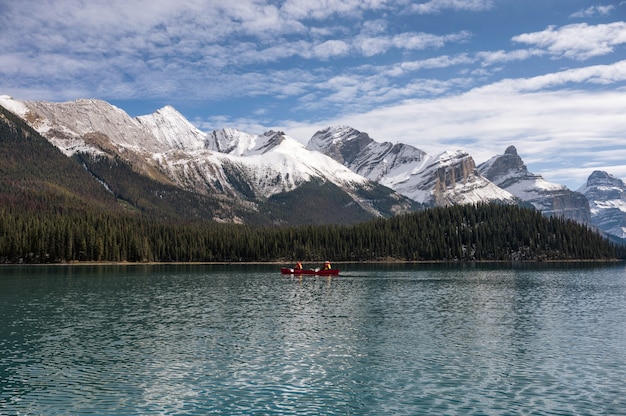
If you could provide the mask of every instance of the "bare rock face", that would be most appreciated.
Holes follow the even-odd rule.
[[[420,205],[385,186],[367,179],[325,155],[305,149],[301,143],[279,131],[269,131],[262,135],[244,133],[234,129],[223,129],[207,133],[200,131],[171,106],[166,106],[149,115],[134,117],[107,102],[99,100],[79,100],[62,103],[39,101],[19,101],[7,96],[0,96],[0,104],[19,116],[66,155],[86,160],[85,169],[93,161],[103,159],[114,165],[119,161],[128,164],[138,182],[145,176],[163,185],[176,187],[186,192],[219,201],[222,206],[246,207],[250,218],[280,223],[284,221],[311,222],[352,222],[380,216],[390,216],[419,209]],[[321,215],[313,210],[301,217],[294,215],[291,201],[303,201],[303,196],[327,207],[328,215]],[[139,189],[141,185],[131,184],[130,188]],[[103,186],[111,186],[100,178]],[[110,181],[120,180],[111,176]]]
[[[588,177],[587,181],[578,191],[584,194],[590,203],[592,224],[599,229],[621,242],[626,243],[626,184],[620,179],[603,171],[595,171]]]
[[[591,224],[591,214],[587,198],[579,192],[572,191],[563,185],[548,182],[540,175],[529,172],[514,146],[509,146],[502,155],[496,156],[478,166],[478,170],[487,178],[500,187],[508,191],[521,200],[529,203],[546,215],[562,217],[574,220],[581,223]]]
[[[428,154],[412,146],[400,143],[393,144],[389,142],[380,143],[371,138],[368,134],[347,126],[327,127],[315,133],[307,145],[308,150],[317,151],[330,157],[357,173],[371,180],[383,182],[397,171],[398,167],[405,167],[409,166],[414,169],[419,168],[431,158]]]
[[[436,156],[432,156],[417,148],[402,143],[376,142],[367,134],[347,126],[327,127],[315,133],[307,145],[307,149],[321,152],[341,163],[353,171],[369,179],[380,183],[393,189],[403,195],[428,206],[439,206],[496,201],[510,203],[514,202],[514,197],[509,193],[497,187],[478,172],[472,157],[464,151],[446,151]]]

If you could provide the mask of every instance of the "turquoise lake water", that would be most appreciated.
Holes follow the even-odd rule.
[[[626,264],[608,265],[571,264],[517,265],[341,265],[342,273],[337,278],[280,276],[278,266],[137,265],[115,266],[0,267],[0,414],[15,415],[101,414],[120,415],[147,414],[401,414],[523,415],[620,414],[626,413]]]

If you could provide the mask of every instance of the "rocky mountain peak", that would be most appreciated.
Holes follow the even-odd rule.
[[[507,147],[504,153],[505,155],[518,156],[516,147],[512,145],[508,147]]]
[[[486,162],[480,164],[478,168],[482,175],[497,185],[505,189],[515,183],[522,177],[529,179],[538,178],[538,176],[529,173],[522,159],[518,154],[515,146],[508,146],[503,155],[499,155],[492,158]]]
[[[620,179],[604,171],[594,171],[588,178],[586,184],[581,187],[579,191],[585,194],[590,201],[594,201],[599,200],[603,201],[610,200],[622,200],[626,201],[626,184]]]
[[[587,181],[586,186],[606,186],[618,188],[624,188],[625,186],[624,182],[620,179],[604,171],[594,171],[589,177]]]
[[[473,158],[465,151],[446,151],[434,157],[408,144],[376,141],[366,133],[345,125],[327,127],[315,133],[306,147],[281,131],[268,131],[262,134],[249,134],[230,128],[204,133],[196,128],[172,106],[164,106],[151,114],[134,118],[107,102],[95,99],[83,99],[62,103],[16,100],[0,94],[0,104],[21,117],[68,156],[80,153],[111,155],[127,160],[135,171],[166,184],[175,184],[186,190],[208,195],[242,198],[252,205],[279,193],[296,191],[297,187],[312,180],[321,183],[331,183],[354,196],[356,187],[371,187],[367,180],[383,185],[416,202],[427,206],[486,202],[490,201],[513,202],[515,198],[530,203],[546,215],[558,215],[584,222],[590,221],[590,203],[594,211],[608,213],[602,217],[595,215],[593,224],[615,236],[626,235],[622,217],[626,211],[626,187],[620,179],[601,171],[593,172],[579,192],[573,192],[562,185],[547,182],[539,175],[529,172],[515,146],[508,146],[503,153],[476,167]]]
[[[350,167],[364,150],[375,141],[366,134],[348,126],[342,125],[340,126],[328,127],[315,133],[305,147],[309,150],[318,151],[327,155],[346,166]]]
[[[341,163],[353,171],[373,181],[378,182],[418,202],[429,205],[484,202],[493,200],[510,202],[514,199],[511,194],[498,188],[478,174],[472,157],[464,151],[445,151],[436,158],[417,148],[403,143],[377,142],[367,134],[347,126],[325,128],[315,133],[307,145],[307,149],[321,152]]]
[[[488,179],[501,188],[506,190],[521,200],[529,203],[546,215],[562,216],[584,223],[591,223],[591,214],[588,201],[581,193],[572,191],[562,185],[548,182],[542,176],[529,172],[521,157],[517,153],[517,149],[513,146],[509,146],[503,155],[496,156],[478,166],[478,170]]]
[[[152,151],[156,145],[154,138],[151,133],[146,131],[138,121],[119,108],[105,101],[94,99],[80,99],[74,101],[59,103],[40,101],[22,101],[23,105],[28,109],[25,116],[37,131],[46,137],[64,153],[69,156],[77,152],[101,154],[103,148],[108,152],[117,153],[121,148]]]
[[[592,224],[609,235],[620,240],[622,242],[626,242],[626,184],[620,179],[603,171],[594,171],[588,178],[586,184],[579,189],[587,198],[590,204],[592,219]]]
[[[171,106],[168,105],[148,115],[136,117],[136,120],[151,134],[155,137],[161,151],[167,151],[172,149],[193,151],[203,148],[207,139],[207,135],[199,130],[188,121],[184,116]]]

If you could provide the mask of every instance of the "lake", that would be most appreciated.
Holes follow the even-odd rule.
[[[278,265],[159,265],[22,267],[0,267],[0,414],[126,414],[405,414],[547,414],[624,414],[626,407],[626,264],[567,264],[475,265],[341,265],[340,277],[298,277],[280,275]]]

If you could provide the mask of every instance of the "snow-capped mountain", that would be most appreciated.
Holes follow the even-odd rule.
[[[130,163],[136,171],[162,183],[175,185],[187,191],[214,196],[219,195],[239,201],[247,201],[251,209],[256,209],[275,195],[293,192],[311,182],[331,185],[324,195],[315,195],[322,190],[309,187],[309,198],[319,197],[317,201],[336,206],[348,206],[346,212],[353,210],[363,212],[370,216],[391,215],[416,209],[417,204],[381,185],[356,174],[334,160],[319,153],[306,150],[302,144],[281,132],[268,132],[262,135],[247,134],[233,129],[224,129],[207,134],[198,130],[173,108],[167,106],[149,115],[133,118],[117,107],[100,100],[81,100],[65,103],[18,101],[2,95],[0,104],[25,120],[68,156],[78,153],[102,157],[118,157]],[[333,199],[328,192],[337,193]],[[361,218],[358,213],[353,218]]]
[[[379,143],[370,138],[367,134],[347,126],[336,126],[317,131],[307,145],[307,149],[321,152],[333,158],[357,173],[373,181],[377,181],[418,202],[428,205],[446,205],[496,201],[510,203],[514,202],[514,198],[511,194],[495,185],[480,175],[471,156],[463,151],[446,151],[436,156],[432,156],[421,150],[406,144]]]
[[[514,146],[509,146],[502,155],[498,155],[479,165],[478,170],[487,178],[495,184],[511,193],[521,200],[529,203],[546,215],[553,216],[560,216],[584,223],[591,223],[591,215],[588,202],[584,195],[570,190],[565,186],[548,182],[542,176],[529,172]]]
[[[152,152],[157,145],[155,138],[137,120],[132,118],[122,110],[104,101],[89,99],[82,99],[71,102],[55,103],[40,101],[26,101],[16,102],[6,105],[9,100],[5,95],[0,103],[24,119],[41,134],[63,151],[68,156],[76,152],[83,152],[102,153],[102,147],[112,150],[109,146],[113,146],[117,149],[123,148],[141,152]]]
[[[592,224],[606,233],[619,239],[626,243],[626,184],[620,179],[603,171],[595,171],[588,177],[587,181],[578,191],[585,195],[589,202],[591,210],[591,220]]]
[[[271,131],[258,135],[227,128],[206,133],[198,129],[170,105],[148,115],[132,118],[124,111],[104,101],[84,99],[63,103],[15,100],[7,96],[0,96],[0,105],[20,117],[67,156],[72,156],[110,192],[121,192],[125,189],[138,190],[137,181],[150,180],[150,198],[168,194],[171,202],[179,190],[197,205],[192,211],[205,213],[214,209],[212,220],[245,222],[253,218],[260,223],[356,222],[380,215],[389,216],[427,206],[436,206],[494,201],[508,203],[524,202],[532,205],[545,214],[561,216],[590,224],[623,241],[626,237],[626,188],[622,181],[604,172],[595,172],[578,192],[544,180],[541,176],[529,172],[513,146],[477,167],[472,157],[464,150],[446,151],[434,156],[412,146],[400,143],[376,142],[367,134],[347,126],[329,127],[316,133],[305,146],[282,132]],[[116,184],[109,182],[117,180],[107,171],[132,172],[133,178]],[[123,169],[103,169],[102,159],[112,167],[121,160],[129,166]],[[216,208],[197,208],[205,202]]]
[[[181,186],[194,186],[198,192],[216,191],[217,186],[223,190],[231,189],[235,194],[239,190],[233,187],[235,183],[231,177],[235,172],[244,180],[254,196],[265,198],[278,193],[291,191],[314,178],[322,178],[346,189],[353,187],[365,186],[369,181],[327,157],[307,151],[302,144],[281,132],[270,131],[262,135],[253,135],[231,129],[212,131],[207,142],[207,148],[183,152],[178,149],[154,154],[154,158],[162,169]],[[219,141],[209,140],[218,137]],[[209,150],[215,146],[217,150]]]
[[[139,116],[134,119],[149,133],[156,139],[154,148],[149,150],[153,152],[173,150],[192,151],[199,150],[205,148],[208,137],[208,135],[195,127],[181,114],[171,106],[166,106],[149,115]]]

